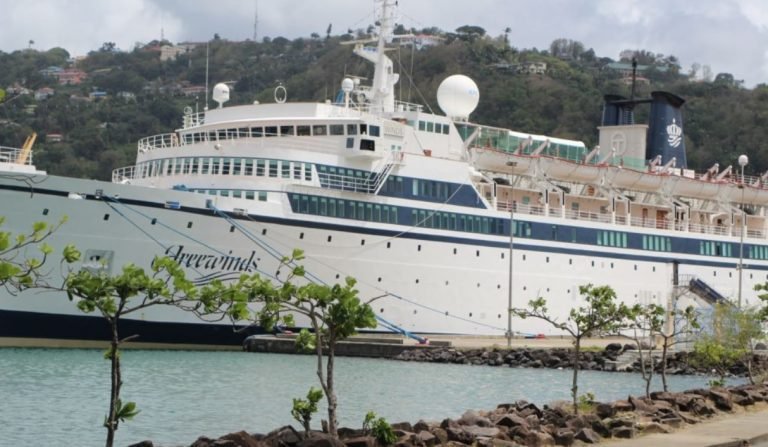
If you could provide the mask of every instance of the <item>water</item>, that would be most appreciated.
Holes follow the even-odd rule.
[[[200,434],[214,438],[233,431],[265,432],[286,424],[298,425],[290,416],[291,398],[304,396],[311,385],[317,386],[314,357],[233,352],[163,351],[129,351],[122,353],[124,385],[122,391],[124,401],[136,401],[141,412],[135,419],[119,426],[116,445],[121,446],[147,439],[164,446],[190,445]],[[466,409],[491,409],[500,403],[524,399],[541,404],[569,398],[571,371],[414,363],[370,359],[338,358],[337,383],[342,426],[360,427],[365,413],[372,410],[391,421],[440,420],[447,417],[459,417]],[[0,349],[0,446],[33,445],[67,445],[98,446],[104,444],[105,431],[102,425],[109,397],[109,364],[98,350]],[[598,400],[612,400],[643,393],[643,382],[637,374],[586,372],[580,374],[580,392],[594,392]],[[678,390],[705,386],[708,377],[670,377],[671,388]],[[325,415],[323,408],[316,418],[317,425]]]

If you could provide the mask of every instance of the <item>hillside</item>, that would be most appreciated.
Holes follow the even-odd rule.
[[[58,47],[45,52],[26,50],[0,54],[0,86],[6,93],[0,104],[0,145],[18,147],[31,132],[39,133],[34,160],[39,168],[58,174],[109,180],[112,169],[134,163],[137,139],[178,128],[185,106],[202,111],[205,103],[206,43],[184,47],[174,59],[161,61],[161,45],[168,42],[155,42],[129,52],[117,52],[109,42],[78,61],[71,60],[67,51]],[[432,28],[417,33],[440,36],[439,44],[416,49],[403,44],[390,54],[401,77],[398,94],[402,100],[424,104],[439,112],[434,94],[442,78],[459,72],[474,78],[480,88],[481,99],[472,121],[522,131],[582,140],[589,146],[595,145],[604,93],[630,95],[626,75],[611,58],[599,57],[580,43],[558,38],[547,50],[518,49],[507,43],[505,36],[487,37],[481,28],[467,26],[448,34]],[[734,163],[741,152],[750,155],[749,174],[760,174],[768,168],[768,90],[765,84],[747,90],[727,72],[716,75],[713,81],[691,81],[674,59],[643,50],[636,54],[643,69],[636,96],[647,96],[651,90],[667,90],[685,98],[684,115],[689,165],[701,171],[717,161],[722,167]],[[345,74],[371,78],[370,65],[353,55],[347,42],[353,34],[302,39],[266,38],[261,42],[232,42],[215,38],[209,42],[209,83],[228,82],[234,85],[231,104],[273,101],[273,90],[280,82],[287,88],[289,101],[323,101],[334,97]],[[64,74],[78,78],[79,83],[61,85]],[[643,123],[647,110],[637,110],[638,121]],[[356,38],[366,34],[359,29]]]

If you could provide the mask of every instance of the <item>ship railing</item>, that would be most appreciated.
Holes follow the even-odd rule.
[[[2,146],[0,146],[0,163],[5,163],[16,164],[23,150],[18,148],[14,148]],[[26,165],[32,165],[32,155],[31,150],[29,154],[24,163]]]
[[[178,135],[175,133],[167,133],[147,137],[140,139],[138,143],[138,150],[142,152],[155,149],[177,147],[180,145]]]
[[[323,187],[332,189],[364,193],[373,193],[375,188],[370,179],[366,177],[358,177],[320,172],[319,171],[318,176],[320,182]]]
[[[184,115],[183,120],[183,129],[195,127],[205,124],[205,112],[199,112],[192,114]]]
[[[135,165],[131,166],[123,167],[113,170],[112,175],[112,183],[122,183],[128,180],[134,179],[138,168]]]

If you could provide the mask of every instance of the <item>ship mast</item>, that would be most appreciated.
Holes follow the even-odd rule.
[[[382,5],[378,19],[379,31],[376,47],[366,47],[359,43],[355,46],[354,52],[359,56],[373,63],[375,67],[373,82],[369,97],[371,111],[377,112],[390,113],[394,111],[395,95],[394,87],[399,78],[398,74],[394,73],[392,60],[385,54],[386,46],[392,39],[396,1],[390,0],[381,0]]]

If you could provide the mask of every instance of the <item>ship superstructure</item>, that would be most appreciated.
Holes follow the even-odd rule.
[[[336,102],[296,103],[285,101],[285,90],[276,90],[275,103],[226,106],[230,88],[219,83],[212,96],[219,106],[201,113],[186,112],[179,130],[139,140],[136,165],[114,170],[112,183],[48,176],[20,158],[21,150],[0,148],[0,197],[10,230],[21,232],[37,220],[68,215],[70,221],[52,236],[52,245],[76,244],[86,256],[82,267],[112,271],[129,262],[148,267],[155,255],[173,256],[198,283],[254,271],[275,278],[280,258],[298,247],[305,251],[307,271],[317,280],[330,283],[355,276],[363,299],[379,297],[373,304],[384,330],[393,326],[410,332],[503,335],[509,330],[508,311],[542,295],[562,317],[581,301],[577,287],[589,283],[611,285],[623,301],[676,306],[680,299],[706,306],[725,297],[755,302],[754,285],[768,281],[768,243],[766,239],[767,175],[755,178],[715,166],[702,175],[686,168],[680,98],[660,91],[651,96],[651,127],[634,123],[630,111],[641,101],[607,96],[598,148],[590,149],[580,142],[479,125],[468,120],[481,94],[472,80],[460,75],[448,77],[437,93],[445,116],[426,112],[420,105],[396,101],[394,92],[398,77],[385,53],[393,22],[391,1],[381,1],[380,34],[373,47],[357,41],[353,52],[375,64],[372,86],[345,78]],[[83,315],[64,297],[26,292],[20,296],[0,295],[0,335],[17,339],[82,340],[103,338],[100,319]],[[234,334],[226,322],[204,322],[178,309],[153,309],[128,321],[125,330],[142,333],[142,341],[215,344],[238,343],[244,335]],[[532,319],[512,321],[515,334],[551,333],[552,329]],[[680,285],[695,293],[681,298]]]

